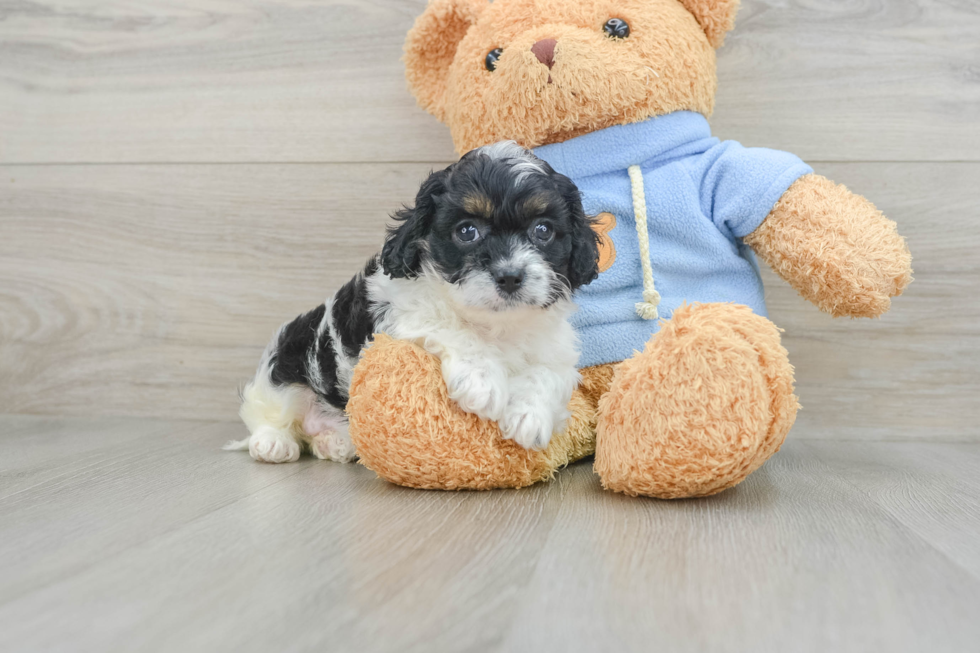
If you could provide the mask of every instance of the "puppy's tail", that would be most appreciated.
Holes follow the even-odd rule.
[[[250,437],[247,437],[242,440],[237,441],[232,439],[222,446],[222,450],[229,451],[247,451],[249,448],[249,443]]]

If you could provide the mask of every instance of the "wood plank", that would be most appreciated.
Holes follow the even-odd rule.
[[[17,506],[0,500],[4,536],[0,542],[0,650],[52,650],[71,646],[87,650],[279,650],[353,650],[358,642],[373,642],[371,649],[409,651],[488,650],[506,629],[560,504],[563,484],[543,484],[519,492],[447,493],[413,491],[389,485],[364,468],[305,459],[297,464],[273,466],[256,463],[245,454],[218,451],[215,445],[237,428],[227,424],[205,433],[178,432],[119,452],[101,465],[72,476],[56,490],[46,484],[24,495]]]
[[[16,412],[234,419],[238,387],[252,375],[263,346],[280,323],[319,304],[380,249],[388,213],[413,198],[430,167],[426,164],[344,166],[187,166],[29,167],[6,170],[0,237],[0,361],[3,411]]]
[[[597,481],[575,483],[564,501],[516,619],[500,650],[519,652],[547,650],[698,651],[958,651],[973,648],[980,631],[975,615],[980,605],[980,583],[840,477],[844,472],[811,456],[810,447],[832,444],[789,441],[769,463],[738,487],[714,498],[667,503],[639,500],[599,491]],[[943,510],[941,498],[923,496],[922,510]],[[868,449],[883,451],[892,443],[867,444]],[[881,476],[876,482],[890,484],[895,479]]]
[[[976,562],[977,511],[969,512],[980,496],[973,469],[980,458],[980,444],[788,442],[775,458],[736,489],[708,499],[673,502],[629,498],[602,491],[588,461],[562,471],[555,482],[517,491],[441,493],[401,489],[382,482],[364,468],[309,460],[273,467],[215,447],[240,427],[147,420],[156,436],[124,445],[96,433],[99,425],[113,431],[120,421],[20,417],[16,428],[35,426],[35,436],[3,447],[35,459],[47,437],[72,432],[105,455],[89,464],[65,462],[60,479],[44,479],[14,497],[0,498],[0,650],[214,650],[459,651],[616,650],[631,651],[966,651],[980,637],[980,579],[967,569]],[[0,434],[12,422],[0,416]]]
[[[0,595],[1,604],[78,573],[97,563],[113,560],[116,555],[223,506],[301,472],[313,459],[293,466],[242,465],[251,459],[244,453],[235,465],[233,454],[219,450],[224,441],[243,434],[242,426],[231,423],[205,424],[174,421],[144,421],[143,426],[100,419],[81,426],[73,422],[54,430],[39,422],[30,441],[4,442],[18,456],[36,458],[36,464],[19,470],[12,479],[6,470],[1,471],[0,522],[3,526]],[[66,431],[85,443],[87,450],[76,456],[52,455],[46,459],[48,436],[61,440]],[[133,436],[124,442],[112,433],[126,427]]]
[[[400,57],[404,36],[425,0],[233,2],[226,0],[179,0],[97,4],[50,0],[27,3],[1,0],[0,9],[0,162],[247,162],[440,161],[453,156],[447,129],[416,107],[405,85]],[[792,151],[809,160],[979,160],[980,78],[977,73],[980,6],[963,0],[892,0],[871,5],[860,0],[843,0],[829,4],[744,0],[737,28],[719,55],[720,90],[713,125],[719,136]]]
[[[4,454],[0,459],[0,500],[62,473],[64,466],[102,457],[107,451],[130,443],[156,437],[173,428],[174,422],[151,421],[140,418],[101,419],[92,421],[68,421],[59,417],[42,417],[27,415],[5,415],[0,418],[0,438],[4,444]]]
[[[945,444],[918,442],[894,443],[884,446],[874,443],[806,442],[803,450],[832,468],[845,480],[860,490],[880,507],[977,579],[980,579],[980,481],[977,474],[980,464],[980,448],[973,444]]]
[[[980,76],[976,65],[980,58],[980,4],[966,0],[893,0],[871,3],[856,0],[828,3],[788,2],[781,0],[743,0],[736,28],[719,54],[717,109],[712,122],[717,135],[753,145],[789,150],[810,161],[915,161],[977,160],[976,148],[980,141]]]
[[[426,0],[299,0],[243,3],[226,0],[178,0],[139,2],[79,3],[68,0],[45,0],[28,4],[5,0],[0,3],[0,123],[0,162],[162,162],[427,161],[454,158],[448,131],[418,107],[408,91],[400,58],[405,35]]]
[[[0,356],[0,410],[10,412],[235,420],[238,388],[251,374],[264,344],[279,323],[319,303],[380,247],[387,213],[414,196],[428,164],[356,165],[29,166],[5,168],[0,227]],[[785,341],[795,365],[803,405],[794,437],[977,440],[980,417],[980,298],[970,290],[980,284],[975,225],[980,215],[971,184],[980,174],[978,164],[827,164],[819,170],[874,198],[900,224],[914,252],[917,280],[884,319],[872,321],[834,320],[820,313],[767,271],[771,317],[786,330]]]

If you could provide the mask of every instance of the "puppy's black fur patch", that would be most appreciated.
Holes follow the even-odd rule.
[[[370,311],[370,301],[368,297],[366,279],[376,273],[379,266],[376,258],[369,261],[362,272],[342,287],[335,296],[332,311],[335,328],[340,339],[345,353],[348,357],[357,358],[363,345],[369,341],[374,331],[374,320]]]
[[[512,142],[475,150],[447,169],[431,173],[421,186],[413,208],[405,207],[392,216],[398,224],[389,231],[381,253],[334,295],[329,313],[324,304],[283,326],[269,359],[271,381],[276,385],[302,384],[312,389],[323,402],[342,410],[347,406],[348,387],[338,371],[351,369],[376,329],[375,316],[385,312],[369,295],[370,278],[382,273],[392,278],[412,279],[423,273],[423,266],[430,266],[448,282],[455,285],[466,272],[495,270],[494,266],[520,248],[534,252],[553,272],[556,286],[549,291],[548,301],[537,305],[543,309],[598,276],[598,238],[592,227],[592,221],[584,212],[579,192],[572,181]],[[459,239],[476,233],[480,236],[470,243]]]
[[[270,358],[271,380],[276,385],[302,384],[315,389],[322,398],[332,405],[342,408],[346,406],[346,397],[332,384],[328,387],[321,387],[320,380],[325,379],[337,379],[337,363],[332,341],[328,330],[318,336],[318,331],[326,314],[326,306],[322,304],[315,309],[298,317],[283,327],[279,335],[275,350]],[[310,363],[311,350],[317,364],[314,368]]]

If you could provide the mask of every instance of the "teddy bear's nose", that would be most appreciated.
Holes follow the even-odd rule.
[[[557,41],[556,39],[544,39],[537,42],[532,46],[531,51],[541,63],[545,64],[550,70],[555,64],[554,58]]]

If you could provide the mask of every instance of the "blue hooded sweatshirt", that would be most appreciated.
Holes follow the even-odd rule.
[[[746,148],[736,142],[712,138],[707,119],[695,112],[678,112],[632,124],[611,127],[560,143],[537,148],[535,154],[578,184],[587,214],[602,215],[608,231],[600,276],[575,294],[580,309],[571,319],[583,343],[579,367],[623,361],[642,349],[660,324],[652,316],[669,319],[675,309],[685,303],[729,302],[746,305],[759,315],[766,316],[764,293],[756,259],[741,239],[755,231],[789,187],[812,169],[791,153],[759,148]],[[645,207],[650,269],[653,278],[645,289],[638,233],[635,207]],[[640,316],[639,304],[646,299],[660,305],[645,318]]]

